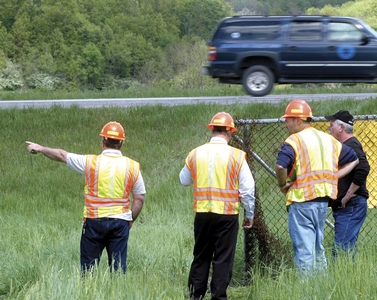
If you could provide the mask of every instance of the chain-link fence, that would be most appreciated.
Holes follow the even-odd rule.
[[[292,260],[293,252],[287,226],[288,222],[284,196],[277,185],[274,168],[276,160],[281,144],[288,136],[288,132],[283,122],[278,119],[240,119],[235,121],[238,132],[234,134],[230,144],[245,151],[248,155],[248,162],[254,177],[256,185],[256,201],[254,227],[245,233],[245,271],[249,271],[252,266],[258,261],[265,265],[280,263],[282,259]],[[377,202],[377,175],[375,171],[377,167],[377,137],[375,133],[377,128],[377,115],[366,115],[364,116],[355,116],[354,134],[361,142],[367,155],[371,170],[368,178],[367,185],[370,195],[368,203],[369,207],[367,218],[361,230],[358,243],[375,242],[377,229],[375,225]],[[325,230],[325,247],[330,247],[333,240],[333,221],[331,209],[329,209]],[[323,117],[315,117],[311,126],[328,133],[329,122]]]

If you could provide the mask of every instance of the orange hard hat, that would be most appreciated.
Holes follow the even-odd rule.
[[[113,121],[112,122],[108,122],[102,129],[99,135],[105,138],[106,139],[111,138],[109,139],[121,140],[125,140],[125,132],[121,124],[117,122]]]
[[[280,118],[286,118],[290,117],[295,118],[312,118],[312,112],[310,107],[304,100],[296,99],[290,102],[286,108],[285,115]]]
[[[215,114],[211,120],[211,122],[206,126],[212,131],[214,126],[226,127],[226,130],[228,130],[232,132],[232,133],[237,131],[237,129],[235,128],[233,119],[230,114],[229,114],[225,112],[220,112],[216,114]]]

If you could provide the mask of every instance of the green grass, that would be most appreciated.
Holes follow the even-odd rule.
[[[185,299],[187,278],[192,258],[194,213],[192,207],[192,187],[185,188],[180,185],[178,175],[187,154],[190,150],[208,141],[211,134],[205,126],[217,111],[226,111],[241,118],[276,118],[281,116],[287,103],[272,105],[250,103],[242,105],[204,105],[168,107],[152,106],[122,109],[116,108],[87,109],[54,107],[49,109],[10,109],[0,110],[0,127],[2,131],[0,170],[2,179],[0,183],[0,242],[0,299],[158,299]],[[84,177],[70,170],[63,164],[51,161],[41,155],[28,155],[25,141],[31,141],[77,153],[99,153],[101,149],[99,133],[103,125],[112,119],[124,125],[127,137],[122,153],[140,162],[147,190],[145,205],[141,214],[131,230],[129,243],[128,274],[112,274],[108,271],[105,252],[95,274],[85,279],[80,277],[79,257],[79,245],[82,216]],[[291,261],[282,255],[276,258],[278,263],[273,268],[260,263],[252,270],[253,280],[249,285],[243,287],[243,231],[239,232],[233,279],[228,291],[229,299],[376,299],[376,243],[362,243],[356,263],[341,257],[336,264],[330,262],[328,274],[322,274],[307,282],[301,283]],[[355,113],[373,112],[375,99],[360,101],[340,101],[312,103],[314,114],[321,115],[333,113],[334,109],[348,108]]]

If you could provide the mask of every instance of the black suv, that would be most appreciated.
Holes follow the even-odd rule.
[[[253,96],[265,96],[272,90],[274,83],[282,84],[295,83],[327,83],[331,82],[344,83],[377,83],[377,33],[369,26],[359,19],[348,17],[320,16],[234,16],[221,20],[209,42],[209,66],[202,67],[202,73],[219,79],[220,83],[242,84],[246,92]]]

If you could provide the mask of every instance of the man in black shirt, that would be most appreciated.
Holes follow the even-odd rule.
[[[357,138],[353,136],[353,132],[354,118],[348,111],[340,110],[333,115],[324,117],[330,121],[329,131],[337,140],[350,147],[356,152],[360,163],[347,175],[339,180],[338,185],[338,193],[337,200],[330,203],[333,211],[333,215],[335,222],[335,233],[333,247],[333,257],[336,257],[341,249],[347,252],[351,252],[354,258],[357,249],[356,244],[361,227],[365,220],[367,212],[367,201],[369,193],[366,187],[366,183],[370,168],[366,155],[361,144]]]

